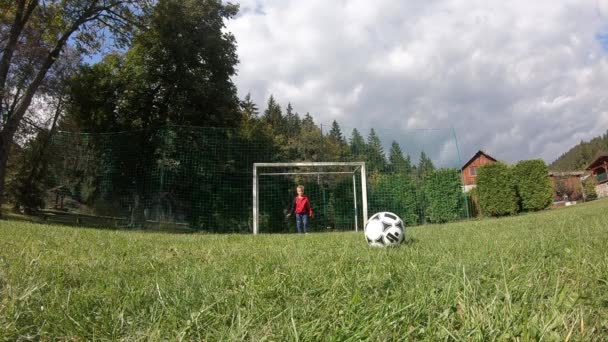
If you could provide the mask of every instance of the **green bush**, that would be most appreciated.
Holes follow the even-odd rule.
[[[589,177],[583,181],[583,187],[585,195],[585,200],[588,201],[597,199],[597,194],[595,188],[597,184],[595,177],[591,176]]]
[[[469,208],[470,217],[476,217],[481,215],[481,210],[479,202],[479,196],[478,189],[475,187],[466,193],[466,195],[468,203],[468,210]]]
[[[516,188],[513,179],[512,171],[503,163],[492,163],[479,167],[476,181],[479,197],[481,211],[484,216],[498,216],[513,215],[517,213],[518,209]]]
[[[538,211],[546,208],[552,203],[553,195],[553,191],[548,174],[548,169],[543,160],[538,159],[534,160],[526,160],[518,162],[512,169],[520,207],[521,211]]]
[[[441,223],[453,221],[461,217],[464,205],[464,198],[462,190],[462,186],[458,170],[454,169],[440,169],[432,172],[425,178],[424,187],[424,192],[426,199],[425,217],[427,222],[432,223]]]
[[[369,205],[369,211],[372,215],[377,212],[386,211],[392,212],[400,216],[406,225],[415,225],[419,223],[420,209],[418,206],[416,186],[412,179],[408,175],[402,174],[376,174],[371,178],[371,189],[368,201]]]

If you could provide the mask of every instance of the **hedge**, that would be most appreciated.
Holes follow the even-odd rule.
[[[418,224],[421,211],[416,200],[418,196],[415,183],[408,175],[402,174],[377,174],[371,176],[370,195],[368,200],[369,206],[369,211],[372,213],[383,211],[387,211],[392,212],[400,216],[406,225],[414,225]]]
[[[441,169],[434,171],[426,177],[424,184],[424,194],[426,198],[425,202],[426,204],[425,213],[426,221],[430,223],[442,223],[456,220],[462,216],[464,208],[464,196],[462,190],[462,186],[458,170],[454,169]]]
[[[478,189],[475,187],[466,193],[470,215],[470,217],[477,217],[481,215],[481,209],[480,205]]]
[[[504,163],[496,162],[498,163],[487,164],[479,167],[476,181],[479,197],[481,211],[484,216],[498,216],[513,215],[518,212],[517,194],[515,185],[513,181],[513,173]]]
[[[514,181],[516,186],[520,209],[523,211],[538,211],[546,208],[552,203],[553,197],[553,191],[550,180],[548,176],[548,169],[544,161],[539,159],[533,160],[526,160],[518,162],[513,168]]]

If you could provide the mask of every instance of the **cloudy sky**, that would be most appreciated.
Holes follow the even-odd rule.
[[[372,126],[378,130],[383,140],[397,140],[411,155],[426,148],[440,164],[453,164],[457,154],[451,127],[455,130],[463,161],[481,148],[499,159],[509,162],[530,158],[542,158],[549,163],[578,142],[604,133],[608,128],[608,0],[422,0],[412,1],[390,0],[237,0],[242,5],[239,16],[228,23],[228,29],[236,36],[240,61],[239,74],[235,79],[241,98],[249,92],[262,110],[271,93],[284,107],[290,101],[298,113],[310,112],[318,124],[329,125],[335,118],[348,135],[355,126],[366,136]]]

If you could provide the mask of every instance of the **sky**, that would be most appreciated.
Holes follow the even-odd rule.
[[[605,133],[608,129],[608,0],[428,0],[422,1],[370,0],[238,0],[241,13],[226,25],[236,37],[240,62],[235,80],[241,99],[249,92],[262,111],[271,93],[284,108],[289,101],[299,114],[310,112],[316,122],[327,127],[336,119],[348,137],[355,126],[365,137],[374,127],[387,147],[395,139],[412,157],[424,150],[440,165],[454,165],[467,160],[480,148],[500,160],[511,163],[524,159],[541,158],[550,163],[579,142]]]

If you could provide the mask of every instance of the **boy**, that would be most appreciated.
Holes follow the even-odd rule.
[[[300,233],[307,233],[308,219],[313,217],[313,211],[308,198],[304,194],[304,186],[298,184],[297,189],[297,195],[294,201],[291,209],[287,217],[290,217],[293,212],[296,216],[297,232]]]

